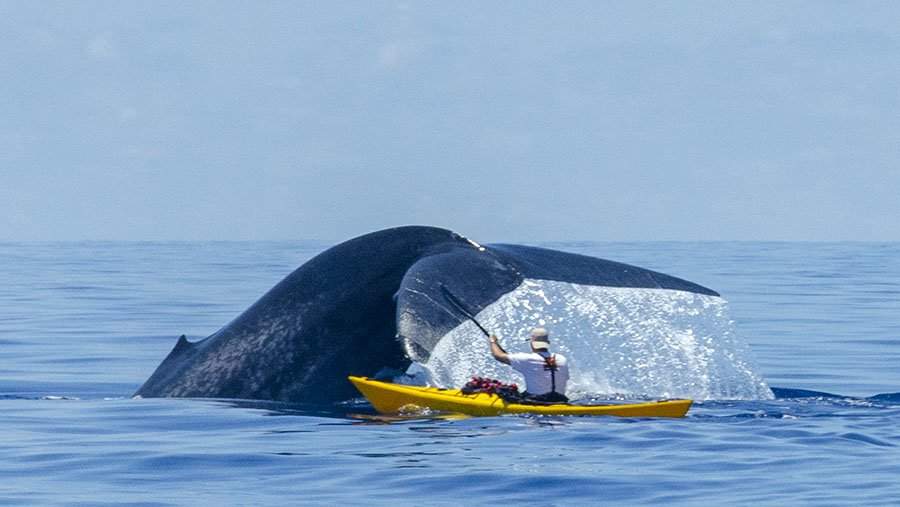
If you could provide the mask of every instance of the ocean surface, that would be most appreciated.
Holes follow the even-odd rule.
[[[773,399],[713,399],[697,402],[684,420],[512,416],[458,419],[424,417],[394,420],[378,418],[363,399],[327,407],[213,400],[131,399],[131,395],[155,369],[183,333],[195,341],[219,329],[300,264],[330,245],[323,242],[145,242],[0,243],[0,505],[482,505],[518,503],[537,505],[589,505],[614,504],[897,505],[900,501],[900,396],[867,397],[900,391],[900,243],[664,242],[565,242],[539,245],[629,263],[678,276],[717,290],[727,301],[734,332],[748,348],[755,370],[780,397]],[[834,393],[839,396],[806,396],[800,389]]]

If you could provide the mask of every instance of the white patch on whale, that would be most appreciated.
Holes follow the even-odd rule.
[[[709,399],[773,399],[773,394],[761,376],[755,372],[747,345],[737,336],[724,298],[668,289],[624,288],[584,285],[555,281],[526,279],[519,287],[503,296],[476,315],[485,327],[500,336],[502,345],[509,352],[529,350],[527,338],[531,328],[539,325],[549,327],[553,350],[568,356],[571,373],[568,394],[572,397],[601,394],[646,397]],[[424,367],[430,384],[445,387],[460,387],[472,376],[488,376],[508,382],[523,382],[518,374],[490,357],[488,342],[472,322],[466,321],[445,335],[436,345]]]

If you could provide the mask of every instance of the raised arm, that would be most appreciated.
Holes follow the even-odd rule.
[[[490,342],[490,348],[492,356],[498,361],[505,364],[510,364],[510,360],[508,355],[506,351],[499,345],[498,340],[496,336],[492,334],[489,338]]]

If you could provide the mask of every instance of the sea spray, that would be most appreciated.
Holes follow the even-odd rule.
[[[505,295],[476,315],[479,321],[499,336],[504,347],[509,352],[530,350],[527,338],[532,327],[543,326],[550,330],[553,350],[568,356],[571,372],[568,392],[571,396],[606,395],[632,397],[712,399],[771,399],[773,395],[764,380],[756,373],[746,343],[737,336],[733,322],[729,318],[727,303],[723,298],[675,290],[586,286],[563,282],[540,280],[527,280],[515,290]],[[433,350],[428,361],[422,365],[430,384],[446,387],[460,387],[472,376],[488,376],[507,382],[523,382],[517,373],[491,358],[487,341],[470,321],[466,321],[444,337]],[[420,366],[412,368],[422,377]]]

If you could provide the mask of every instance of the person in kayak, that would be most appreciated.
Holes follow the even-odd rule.
[[[508,353],[499,345],[497,337],[493,334],[489,336],[491,353],[496,360],[502,363],[507,364],[524,376],[526,387],[525,397],[536,401],[549,402],[567,402],[568,398],[564,395],[569,375],[566,357],[561,354],[549,353],[549,332],[543,328],[534,328],[531,332],[530,343],[532,352]]]

